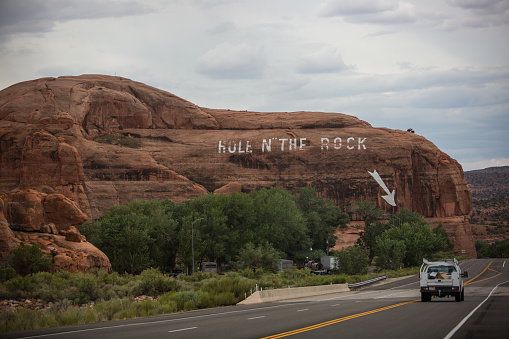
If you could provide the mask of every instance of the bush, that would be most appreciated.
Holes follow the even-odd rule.
[[[177,305],[177,311],[188,311],[193,310],[198,308],[200,304],[200,299],[197,292],[191,291],[181,291],[183,292],[178,292],[174,293],[171,297],[171,299],[175,301]]]
[[[244,299],[245,294],[255,287],[255,283],[253,280],[243,277],[224,277],[220,278],[216,278],[210,279],[205,282],[201,288],[201,290],[213,295],[218,295],[222,293],[232,293],[233,299],[237,300],[232,302],[234,303]]]
[[[359,274],[366,274],[368,270],[369,260],[369,249],[364,249],[359,246],[351,246],[340,251],[337,257],[339,264],[338,272],[350,275]]]
[[[107,301],[98,303],[94,305],[94,309],[98,312],[98,321],[107,321],[111,320],[118,319],[118,314],[125,311],[129,306],[133,302],[128,299],[115,299]]]
[[[152,268],[143,271],[139,277],[140,281],[136,293],[139,295],[143,294],[152,295],[158,295],[167,292],[172,291],[176,291],[180,290],[180,285],[178,281],[174,278],[168,275],[163,274],[157,269]]]
[[[19,275],[25,276],[29,274],[40,272],[47,272],[52,271],[54,267],[51,256],[42,253],[38,245],[29,246],[22,243],[21,246],[11,251],[11,265],[14,269]]]
[[[279,260],[281,256],[279,252],[275,250],[273,246],[267,242],[263,245],[256,246],[251,243],[247,243],[244,247],[240,249],[237,259],[237,267],[242,268],[250,268],[254,270],[261,269],[271,272],[277,272]]]
[[[120,135],[114,134],[104,134],[94,139],[95,142],[103,143],[122,146],[132,148],[140,148],[142,145],[141,141],[137,138],[136,138],[129,136]]]
[[[10,266],[1,266],[0,269],[0,282],[4,282],[13,278],[17,276],[17,274],[15,270]]]

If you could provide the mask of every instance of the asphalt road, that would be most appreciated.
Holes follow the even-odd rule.
[[[433,298],[431,302],[421,303],[417,276],[400,279],[357,291],[302,299],[289,302],[264,304],[251,306],[235,306],[122,321],[105,322],[98,324],[64,327],[4,334],[0,337],[19,338],[70,338],[74,339],[89,338],[145,338],[149,339],[164,338],[285,338],[410,338],[509,338],[509,263],[502,259],[484,259],[461,262],[462,269],[470,273],[466,280],[465,301],[456,303],[453,298]]]

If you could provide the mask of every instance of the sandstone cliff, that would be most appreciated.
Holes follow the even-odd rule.
[[[392,213],[406,206],[430,219],[434,226],[440,220],[455,243],[457,252],[475,256],[475,249],[469,223],[471,195],[460,165],[423,137],[404,131],[376,128],[354,117],[338,113],[300,112],[257,113],[202,108],[169,93],[125,78],[97,75],[85,75],[76,77],[45,78],[14,85],[0,92],[0,192],[13,194],[20,190],[31,189],[44,194],[61,194],[73,202],[87,218],[97,218],[115,204],[123,204],[135,199],[169,199],[178,202],[209,192],[250,191],[261,187],[280,186],[292,190],[309,184],[344,209],[353,203],[362,200],[375,200],[380,207]],[[95,142],[97,136],[114,133],[141,141],[141,148],[132,148]],[[369,172],[378,172],[390,191],[395,190],[396,207],[390,206],[382,197],[385,193]],[[9,228],[15,233],[17,226],[11,223]]]

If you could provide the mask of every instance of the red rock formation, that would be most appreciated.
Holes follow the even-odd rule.
[[[212,193],[217,194],[223,194],[230,195],[233,193],[241,193],[242,191],[242,186],[240,183],[236,182],[233,182],[217,189]]]
[[[42,252],[52,255],[54,264],[60,269],[64,269],[73,272],[88,272],[95,268],[103,268],[111,272],[111,265],[107,257],[99,250],[91,244],[86,242],[85,237],[79,233],[75,226],[79,225],[87,220],[87,216],[68,198],[60,194],[44,194],[31,189],[27,189],[8,194],[0,194],[0,254],[2,263],[7,262],[10,252],[22,243],[38,245]]]
[[[171,199],[178,202],[225,187],[234,182],[241,183],[243,192],[275,185],[293,190],[306,185],[313,185],[320,194],[333,200],[343,209],[359,200],[371,200],[387,211],[393,213],[406,206],[432,220],[442,220],[448,233],[455,236],[456,250],[466,249],[468,255],[476,256],[468,219],[471,197],[460,165],[423,137],[402,131],[371,127],[368,123],[348,115],[315,112],[271,113],[243,112],[202,108],[166,92],[123,78],[98,75],[85,75],[77,77],[46,78],[17,84],[0,92],[0,192],[9,193],[28,188],[49,194],[58,192],[73,201],[88,217],[97,218],[115,204],[123,204],[135,199]],[[108,132],[141,140],[141,148],[131,148],[95,142],[94,138]],[[27,198],[25,218],[32,218],[31,229],[40,229],[45,225],[40,219],[40,204]],[[389,206],[381,196],[386,194],[368,172],[376,170],[389,189],[395,190],[397,207]],[[56,227],[64,221],[52,219]]]

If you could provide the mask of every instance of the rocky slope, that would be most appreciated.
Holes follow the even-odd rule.
[[[465,178],[472,191],[472,205],[471,220],[474,238],[476,240],[482,240],[491,243],[509,238],[509,166],[503,166],[501,167],[493,167],[465,172]]]
[[[496,198],[509,198],[509,166],[503,166],[499,167],[492,167],[479,170],[474,170],[465,172],[465,178],[472,192],[472,199],[475,201]]]
[[[292,190],[311,184],[324,196],[330,198],[343,209],[360,200],[375,200],[380,207],[392,213],[404,206],[429,218],[434,228],[441,221],[455,244],[458,254],[463,250],[469,255],[476,256],[469,221],[471,195],[460,165],[423,137],[403,131],[372,127],[367,123],[349,115],[314,112],[271,113],[243,112],[202,108],[169,93],[125,78],[97,75],[84,75],[76,77],[47,78],[16,84],[0,92],[0,192],[11,194],[28,189],[47,195],[60,194],[72,201],[87,218],[97,218],[115,204],[123,204],[135,199],[169,199],[178,202],[212,191],[249,191],[263,187],[280,186]],[[117,134],[137,142],[142,147],[134,148],[96,142],[97,137],[106,134]],[[395,190],[396,207],[389,205],[381,196],[387,194],[369,173],[376,170],[390,191]],[[18,230],[6,213],[3,206],[11,232],[34,232],[34,230]]]

